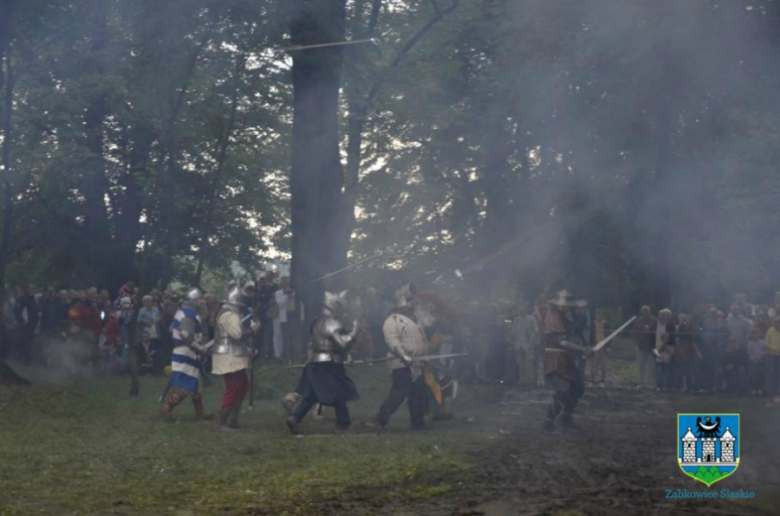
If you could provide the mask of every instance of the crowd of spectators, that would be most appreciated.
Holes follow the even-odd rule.
[[[83,364],[105,372],[127,371],[130,346],[134,345],[141,373],[158,375],[169,362],[172,350],[170,325],[180,304],[180,296],[172,290],[153,290],[142,296],[132,282],[127,282],[113,297],[107,290],[57,290],[53,284],[40,293],[35,286],[16,287],[2,309],[6,328],[11,337],[11,356],[24,363],[75,368]],[[748,304],[745,294],[737,295],[727,314],[708,304],[694,314],[677,313],[665,308],[655,313],[645,305],[622,337],[632,337],[636,347],[637,387],[669,391],[780,396],[780,291],[773,306]],[[523,301],[505,305],[471,302],[454,316],[438,318],[428,333],[442,341],[446,352],[469,352],[469,358],[457,362],[457,375],[469,381],[543,386],[544,324],[550,308],[545,297],[541,295],[532,306]],[[305,347],[295,351],[289,323],[297,312],[295,295],[287,279],[266,271],[244,287],[246,311],[253,310],[263,327],[253,343],[259,354],[267,360],[305,360]],[[355,350],[356,358],[382,358],[387,351],[381,328],[391,304],[370,287],[363,293],[350,291],[353,312],[362,327]],[[574,338],[592,347],[609,335],[614,328],[600,308],[592,311],[583,300],[571,310]],[[207,338],[213,338],[220,297],[208,292],[199,301],[198,308]],[[604,387],[608,381],[606,353],[597,354],[587,361],[586,381],[593,387]],[[134,344],[131,340],[131,326],[136,306],[139,310]]]
[[[655,318],[649,306],[643,307],[631,330],[636,344],[639,380],[636,388],[654,388],[660,391],[673,391],[707,393],[724,393],[759,396],[765,395],[780,396],[780,293],[777,293],[774,307],[748,304],[745,294],[737,295],[727,314],[711,305],[705,305],[698,316],[681,313],[674,317],[669,309],[660,310]]]

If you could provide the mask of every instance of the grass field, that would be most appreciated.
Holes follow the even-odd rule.
[[[183,514],[256,510],[281,514],[305,513],[311,502],[369,492],[376,504],[399,497],[418,500],[448,492],[453,472],[467,474],[470,464],[461,452],[469,442],[478,445],[489,436],[460,425],[443,426],[437,432],[410,432],[405,407],[392,420],[388,432],[380,437],[359,424],[372,416],[390,384],[385,367],[364,367],[351,370],[364,398],[351,405],[356,435],[343,437],[334,435],[332,413],[323,421],[306,420],[302,428],[310,435],[299,439],[288,434],[278,396],[298,378],[281,369],[275,374],[267,371],[258,384],[277,386],[274,400],[257,400],[254,409],[241,415],[244,431],[231,434],[214,432],[210,424],[196,422],[191,404],[187,401],[176,409],[177,424],[165,424],[159,419],[157,399],[165,384],[165,378],[143,378],[140,399],[128,399],[128,378],[100,378],[64,386],[41,385],[25,388],[0,387],[0,505],[2,514],[108,514],[172,512]],[[204,392],[207,410],[217,410],[222,386],[218,383]]]
[[[177,424],[161,422],[157,400],[167,378],[142,378],[140,398],[128,399],[129,378],[121,377],[66,380],[27,387],[0,387],[0,514],[110,515],[311,514],[454,515],[621,516],[634,514],[753,515],[780,515],[780,412],[761,399],[687,396],[626,389],[637,380],[631,377],[631,353],[618,350],[610,355],[610,389],[588,389],[576,414],[585,432],[544,434],[540,428],[550,396],[548,390],[462,385],[454,421],[433,423],[428,431],[410,431],[406,407],[401,408],[381,437],[360,423],[371,419],[389,388],[390,378],[384,365],[350,368],[363,398],[351,405],[354,435],[336,436],[331,411],[324,421],[304,420],[304,438],[289,435],[278,399],[293,387],[299,375],[277,367],[261,368],[256,391],[266,397],[242,415],[243,431],[236,433],[216,433],[210,424],[197,422],[189,401],[176,408]],[[717,486],[757,491],[756,501],[669,501],[664,498],[665,488],[704,489],[678,469],[676,457],[676,416],[677,412],[742,412],[743,459],[738,471]],[[219,382],[204,391],[207,411],[217,410],[223,386]],[[34,380],[35,371],[23,371]]]

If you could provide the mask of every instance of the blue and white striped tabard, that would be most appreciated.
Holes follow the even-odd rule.
[[[171,326],[173,346],[172,365],[171,387],[175,387],[180,389],[197,393],[199,388],[201,362],[196,352],[186,344],[182,343],[180,335],[180,328],[182,320],[188,317],[196,321],[195,333],[198,340],[201,336],[202,332],[201,320],[196,311],[190,308],[181,308],[176,314]]]

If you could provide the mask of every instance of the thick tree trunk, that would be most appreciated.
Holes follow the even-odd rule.
[[[336,224],[340,217],[344,176],[339,154],[338,107],[342,65],[342,47],[328,47],[294,52],[293,57],[294,117],[290,182],[291,188],[292,252],[292,286],[305,310],[304,330],[320,310],[323,293],[322,283],[312,281],[328,271],[334,265],[333,241]],[[297,0],[292,13],[291,26],[292,44],[299,45],[341,41],[345,38],[346,0]]]

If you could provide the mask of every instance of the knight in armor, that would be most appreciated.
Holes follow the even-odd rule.
[[[212,350],[212,374],[224,376],[225,391],[216,424],[217,429],[223,431],[234,431],[240,429],[238,420],[242,403],[249,389],[248,370],[252,368],[253,351],[251,337],[260,329],[260,322],[254,319],[248,328],[243,327],[241,315],[246,306],[242,291],[238,285],[231,285],[216,318],[215,341]]]
[[[202,420],[209,420],[214,416],[205,414],[200,389],[200,379],[202,364],[202,358],[207,351],[202,342],[203,338],[203,328],[201,319],[197,311],[197,304],[203,295],[198,288],[192,288],[186,293],[185,298],[175,316],[170,328],[172,333],[173,349],[171,368],[172,372],[170,380],[170,396],[161,410],[161,414],[166,421],[171,422],[175,421],[172,415],[173,409],[188,397],[192,399],[197,419]]]
[[[348,306],[347,291],[337,293],[326,292],[321,316],[314,320],[311,327],[310,355],[296,390],[300,398],[286,422],[291,434],[300,435],[299,424],[310,410],[317,404],[334,407],[336,415],[337,431],[345,432],[350,428],[351,421],[347,403],[360,398],[355,384],[346,374],[344,362],[348,360],[350,350],[354,344],[359,329],[356,320],[349,329],[345,323]]]
[[[571,308],[575,305],[571,301],[571,295],[565,290],[558,293],[555,299],[549,302],[550,309],[544,321],[543,330],[545,345],[544,363],[545,379],[553,392],[553,397],[543,429],[548,432],[554,430],[556,421],[560,414],[559,422],[562,427],[572,429],[577,428],[572,419],[572,414],[579,399],[584,393],[584,364],[583,355],[592,357],[592,349],[577,342],[575,333],[576,327],[571,315]]]
[[[422,366],[414,361],[414,357],[422,356],[428,353],[429,349],[425,331],[425,327],[433,323],[432,314],[417,309],[418,302],[414,285],[410,284],[404,286],[395,293],[396,307],[387,318],[383,326],[383,334],[389,349],[387,363],[392,372],[392,384],[391,389],[372,422],[380,429],[384,428],[393,414],[407,398],[412,429],[421,429],[425,428],[424,417],[426,410],[426,401],[427,391]]]

